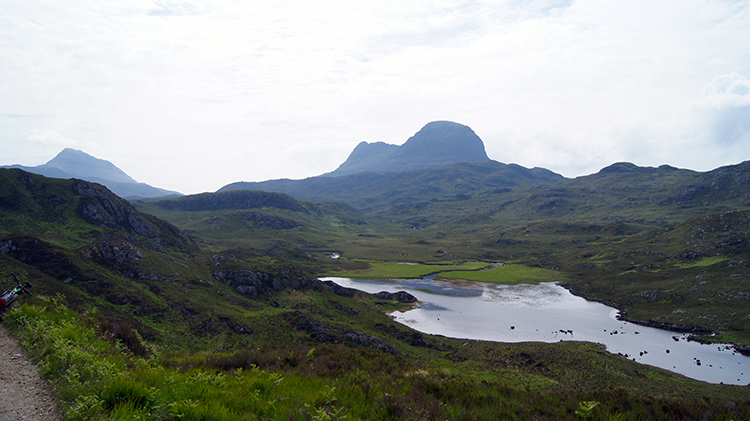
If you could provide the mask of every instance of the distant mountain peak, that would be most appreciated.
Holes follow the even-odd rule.
[[[365,172],[398,172],[419,168],[437,166],[461,162],[477,162],[490,160],[486,153],[482,140],[467,126],[458,123],[447,121],[435,121],[427,124],[422,129],[400,146],[378,142],[373,143],[361,142],[354,150],[343,164],[337,169],[325,176],[339,176]]]
[[[123,171],[110,162],[102,159],[96,158],[82,151],[70,148],[65,148],[56,156],[45,164],[47,167],[59,169],[76,178],[87,179],[92,178],[123,183],[138,183],[134,179],[129,176]]]
[[[102,184],[119,196],[128,199],[176,196],[181,196],[181,193],[153,187],[144,183],[139,183],[109,161],[94,157],[82,151],[70,148],[65,148],[52,159],[43,165],[28,167],[20,165],[3,166],[3,168],[18,168],[31,173],[38,174],[48,177],[67,179],[74,178]]]

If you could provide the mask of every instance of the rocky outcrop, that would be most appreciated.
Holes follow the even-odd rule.
[[[119,239],[108,239],[99,241],[79,250],[80,255],[85,258],[112,269],[125,275],[130,278],[139,279],[158,280],[160,278],[141,269],[138,263],[144,259],[143,255],[132,243]]]
[[[357,289],[347,288],[339,285],[332,281],[322,281],[322,284],[326,287],[332,292],[337,295],[345,297],[353,297]]]
[[[274,273],[270,273],[246,269],[222,271],[217,271],[213,273],[214,278],[231,286],[240,294],[251,296],[257,296],[272,292],[278,292],[287,288],[296,289],[302,289],[311,288],[320,282],[315,279],[311,278],[291,267]]]
[[[381,339],[375,336],[356,330],[351,330],[347,328],[337,327],[313,319],[304,312],[298,311],[292,317],[292,323],[298,331],[303,331],[309,334],[312,339],[322,343],[343,343],[356,346],[364,346],[375,349],[380,350],[393,355],[398,355],[403,354],[398,349],[386,343]]]
[[[124,228],[128,233],[149,237],[156,235],[159,231],[151,224],[127,201],[120,198],[104,188],[82,180],[77,180],[73,186],[74,191],[82,196],[78,209],[80,214],[89,221],[101,227],[114,228]]]
[[[238,334],[251,334],[255,332],[245,324],[238,323],[234,321],[227,317],[219,317],[219,320],[223,323],[233,331]]]
[[[380,299],[389,300],[394,300],[403,303],[413,303],[417,301],[417,298],[411,294],[405,291],[399,291],[395,293],[390,293],[386,291],[382,291],[374,295]]]
[[[74,180],[73,189],[81,197],[78,207],[78,212],[85,220],[102,228],[120,229],[131,235],[136,235],[145,237],[151,240],[145,247],[156,251],[165,252],[164,246],[188,247],[192,245],[188,237],[175,226],[151,216],[142,214],[129,202],[119,197],[102,186],[81,180]]]
[[[126,263],[131,263],[143,259],[143,255],[130,243],[124,241],[113,244],[107,241],[105,241],[96,245],[96,249],[99,253],[100,258],[104,261],[116,265],[120,265]]]

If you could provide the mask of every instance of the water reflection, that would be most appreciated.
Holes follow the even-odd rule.
[[[406,312],[396,312],[393,316],[395,320],[425,333],[438,334],[452,337],[507,342],[578,340],[603,343],[610,352],[625,355],[632,360],[674,371],[695,379],[716,383],[743,384],[750,382],[750,359],[723,345],[704,345],[686,341],[686,336],[663,330],[645,327],[617,320],[619,310],[572,295],[565,289],[553,283],[509,285],[467,283],[463,284],[440,282],[430,278],[395,280],[368,280],[344,278],[325,278],[341,285],[373,293],[384,291],[394,292],[404,290],[416,296],[420,301],[416,309]]]

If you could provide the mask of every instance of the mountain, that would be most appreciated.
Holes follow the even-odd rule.
[[[430,167],[462,162],[476,162],[489,161],[482,140],[467,126],[447,121],[436,121],[427,124],[401,146],[393,145],[382,142],[371,143],[361,142],[340,167],[324,176],[340,176],[366,172],[399,172],[426,167]]]
[[[109,161],[96,158],[79,150],[66,148],[45,164],[33,167],[28,167],[20,165],[3,166],[2,168],[17,168],[29,172],[49,177],[66,179],[75,178],[97,183],[104,185],[117,195],[126,199],[149,198],[171,196],[181,196],[181,193],[154,187],[144,183],[139,183]]]
[[[301,180],[282,179],[259,182],[236,182],[223,187],[217,192],[224,192],[234,190],[258,190],[285,193],[299,200],[334,200],[341,201],[362,210],[376,207],[387,206],[394,201],[407,200],[432,200],[486,190],[512,187],[529,184],[548,184],[565,180],[563,176],[541,168],[530,169],[514,164],[506,164],[490,160],[481,162],[464,162],[391,173],[381,173],[367,172],[334,177],[317,176]]]
[[[434,200],[479,191],[506,188],[529,184],[548,184],[566,180],[563,176],[542,168],[529,169],[515,164],[506,164],[491,160],[487,157],[482,140],[467,126],[447,121],[436,121],[427,124],[401,146],[392,145],[381,142],[371,143],[363,142],[358,145],[343,164],[333,172],[301,180],[278,179],[261,182],[236,182],[223,187],[216,192],[225,192],[233,190],[256,190],[285,193],[299,200],[337,200],[361,210],[371,211],[376,208],[388,207],[397,202],[407,200]]]

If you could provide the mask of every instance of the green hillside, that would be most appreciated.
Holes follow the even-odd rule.
[[[518,194],[522,200],[543,200],[538,191],[572,181],[435,200],[433,210],[367,211],[334,201],[301,201],[285,195],[254,192],[197,195],[166,201],[126,202],[99,185],[82,181],[51,179],[17,170],[0,170],[0,279],[10,282],[12,272],[33,284],[34,298],[24,297],[3,321],[25,342],[53,385],[67,419],[498,419],[574,419],[587,414],[604,419],[744,418],[750,416],[750,397],[746,387],[711,385],[633,362],[583,342],[508,344],[459,340],[421,333],[395,322],[384,312],[400,309],[404,304],[317,280],[318,276],[388,268],[387,263],[418,262],[476,270],[498,262],[511,262],[509,276],[562,279],[574,292],[622,307],[632,319],[709,329],[738,344],[750,343],[745,310],[749,210],[723,212],[744,201],[742,194],[711,187],[687,213],[673,212],[673,203],[638,217],[600,217],[601,209],[559,220],[483,213],[480,209],[503,208],[494,195]],[[704,178],[700,175],[680,187],[667,189],[672,196]],[[620,192],[616,179],[596,182]],[[593,202],[616,203],[618,199],[588,197]],[[734,174],[724,189],[742,185]],[[699,208],[722,212],[690,216]],[[656,218],[656,211],[675,217]]]

